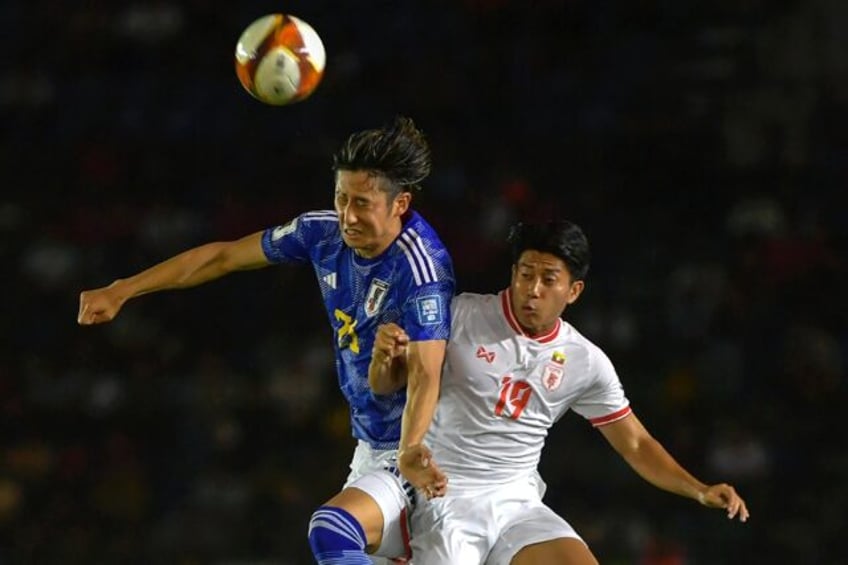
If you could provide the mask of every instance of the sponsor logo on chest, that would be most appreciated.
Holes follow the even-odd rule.
[[[477,348],[476,353],[476,358],[485,360],[487,363],[492,364],[495,359],[495,352],[486,350],[486,348],[482,345]]]

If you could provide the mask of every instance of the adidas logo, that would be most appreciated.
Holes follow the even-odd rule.
[[[331,289],[336,289],[336,282],[337,276],[335,272],[330,273],[321,278]]]

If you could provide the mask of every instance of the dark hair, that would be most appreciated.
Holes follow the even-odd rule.
[[[511,245],[513,264],[516,264],[523,253],[528,250],[532,250],[552,254],[563,260],[574,280],[584,280],[588,273],[591,256],[587,237],[579,226],[571,222],[563,220],[527,224],[517,223],[510,230],[508,240]]]
[[[345,170],[350,171],[367,171],[387,178],[391,185],[388,190],[392,198],[401,192],[408,192],[421,189],[420,183],[431,173],[431,156],[429,146],[423,134],[409,117],[397,116],[390,126],[352,133],[333,158],[333,171]]]

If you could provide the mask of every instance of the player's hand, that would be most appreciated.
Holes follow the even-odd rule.
[[[77,321],[79,325],[90,325],[108,322],[115,318],[126,299],[119,293],[115,283],[109,286],[81,292],[79,309]]]
[[[709,486],[704,490],[699,493],[698,501],[703,505],[712,508],[722,508],[726,509],[728,518],[732,519],[738,515],[740,522],[746,522],[750,516],[745,502],[738,494],[733,487],[724,483]]]
[[[394,323],[390,323],[380,325],[377,330],[372,351],[372,358],[379,363],[388,363],[396,358],[405,356],[409,342],[409,337],[401,327]]]
[[[439,468],[432,459],[431,450],[422,444],[417,444],[401,450],[398,455],[398,466],[403,476],[415,487],[424,493],[427,499],[444,496],[446,492],[448,480],[446,476]]]

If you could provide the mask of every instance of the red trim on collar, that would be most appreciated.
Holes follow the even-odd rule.
[[[540,335],[530,335],[523,330],[512,310],[511,299],[511,290],[508,288],[501,292],[501,301],[504,314],[506,320],[512,329],[518,334],[529,338],[535,340],[540,343],[546,343],[552,341],[558,336],[561,326],[561,319],[558,318],[554,327],[550,332]]]

